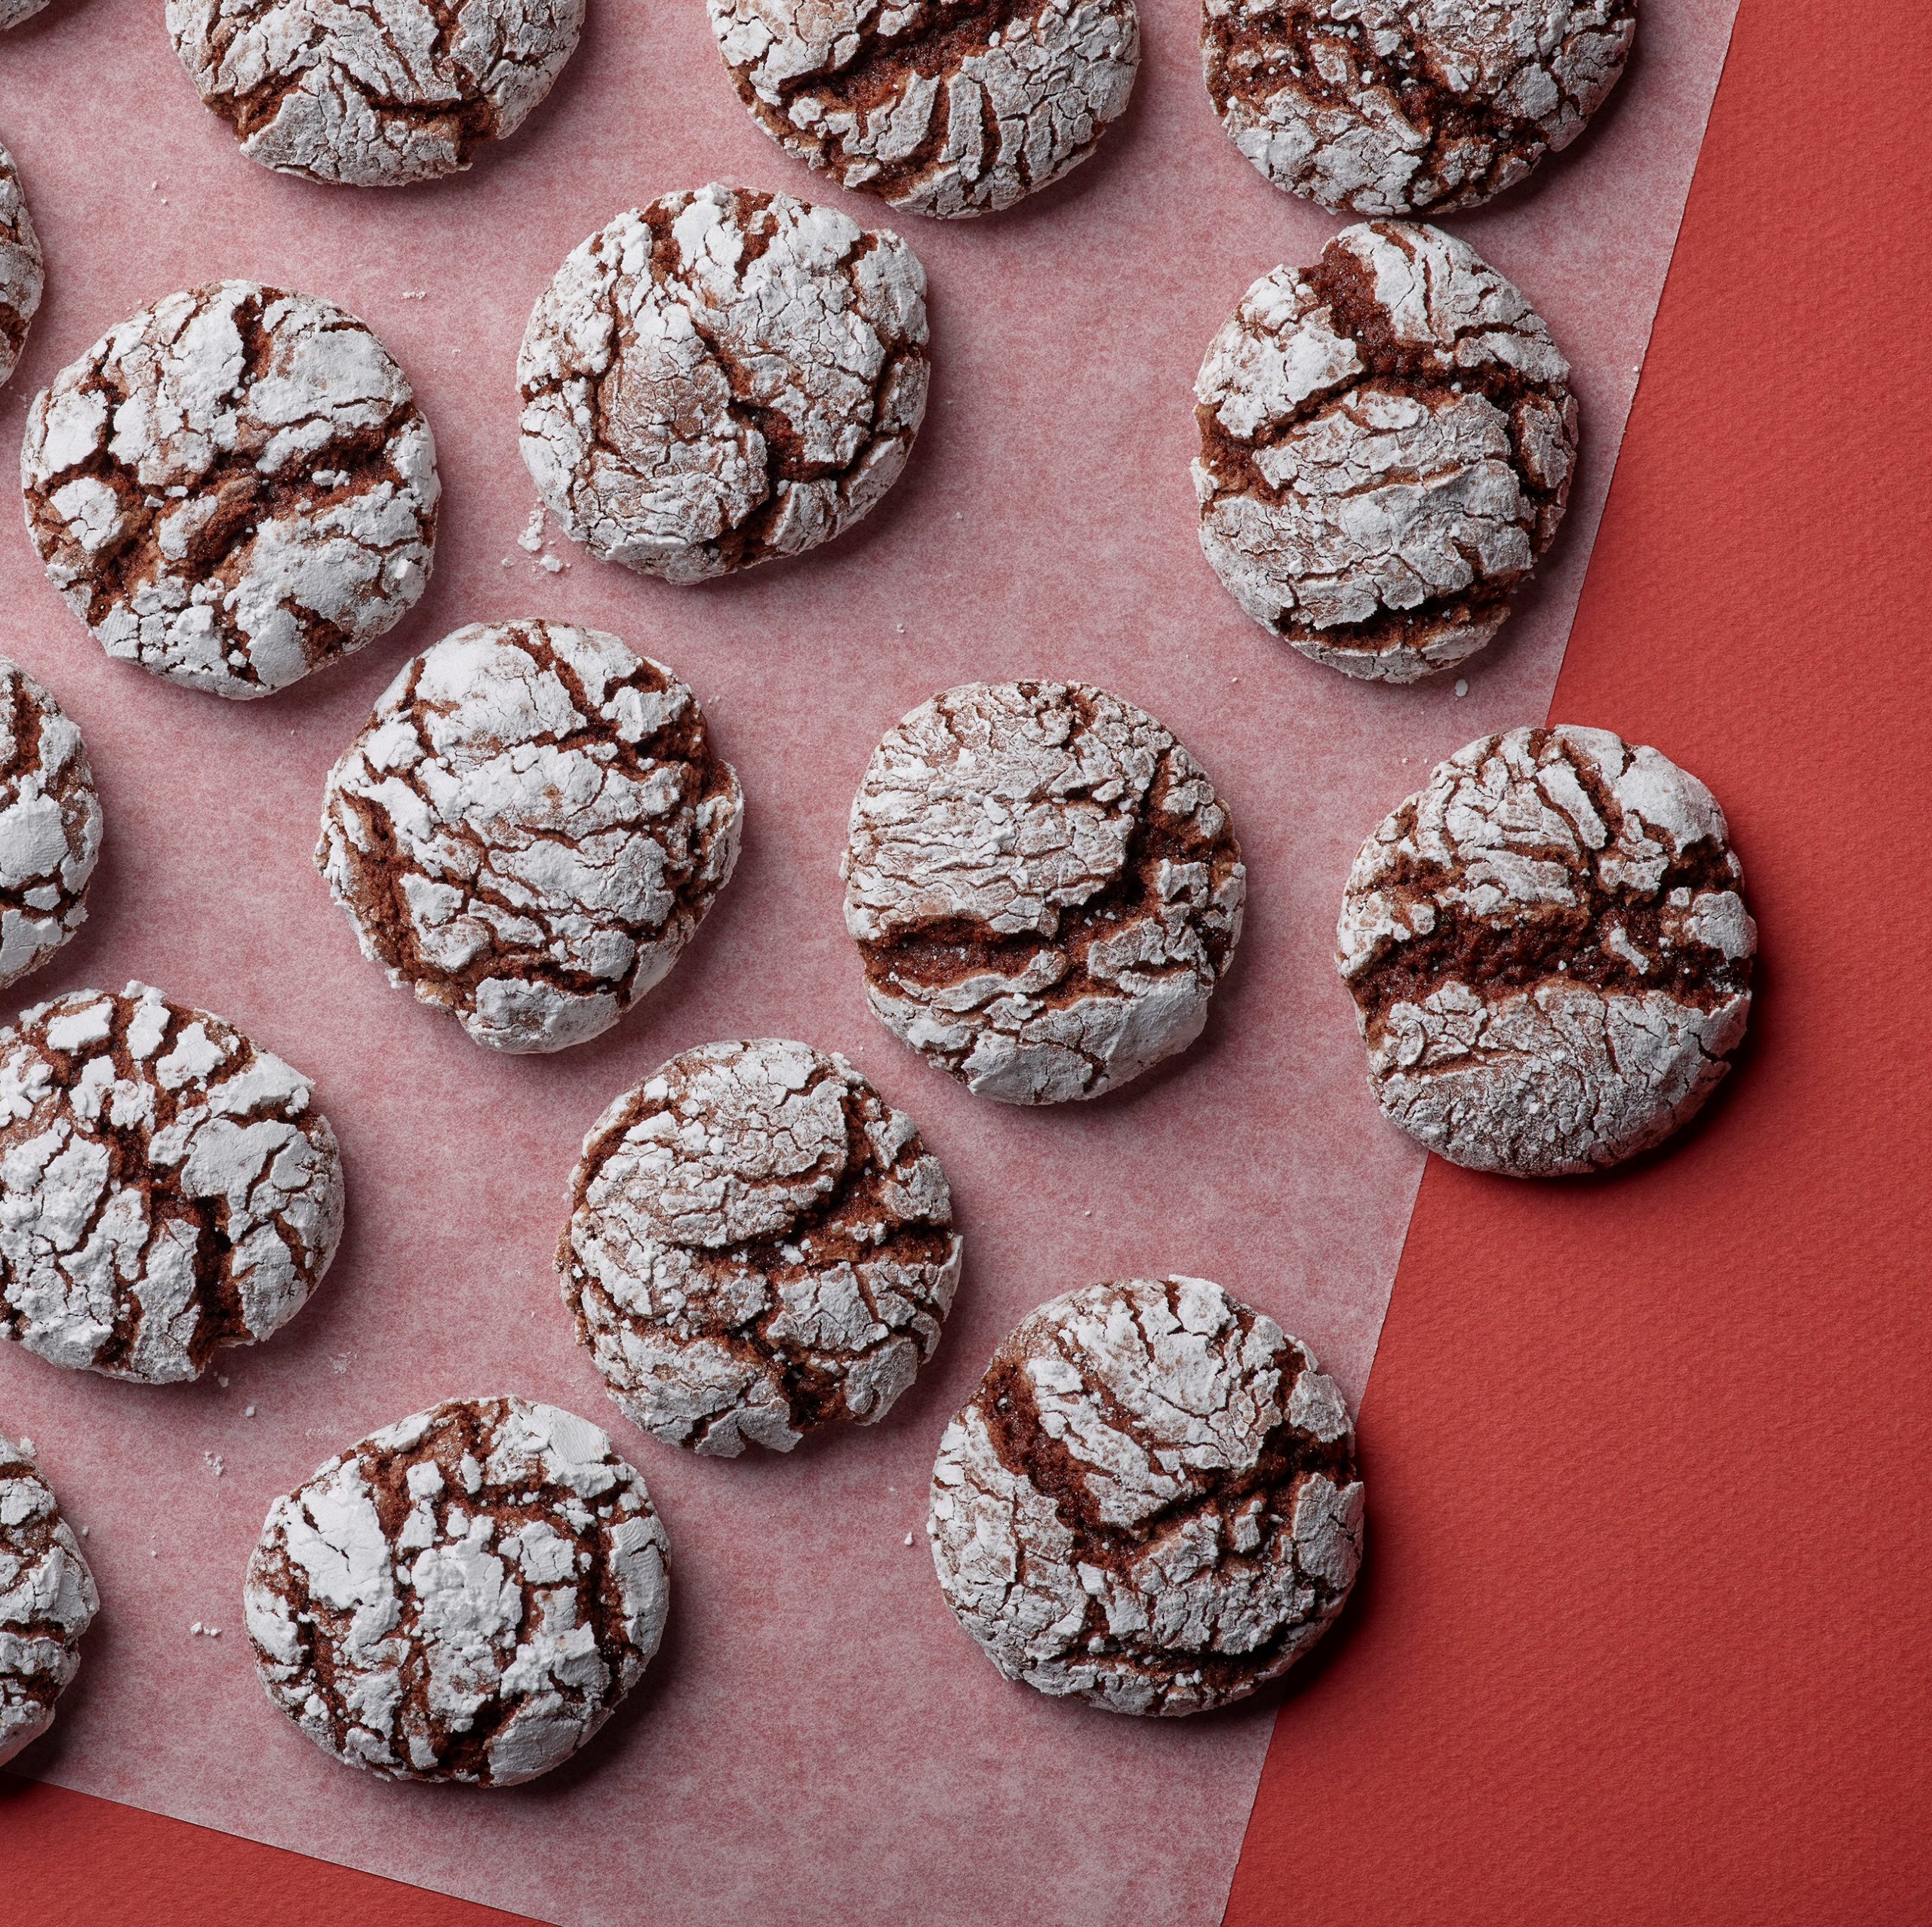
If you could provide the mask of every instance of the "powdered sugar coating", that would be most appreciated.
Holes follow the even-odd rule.
[[[48,3],[48,0],[0,0],[0,31],[14,26],[37,13]]]
[[[881,6],[875,0],[708,0],[712,30],[742,100],[780,144],[844,186],[878,195],[895,207],[944,217],[1001,209],[1063,176],[1091,153],[1106,127],[1125,110],[1139,65],[1140,38],[1134,0],[912,0]]]
[[[365,326],[326,300],[232,280],[174,294],[110,331],[34,401],[20,457],[29,529],[53,583],[110,655],[183,685],[235,699],[266,695],[371,642],[397,623],[421,596],[430,574],[439,491],[432,437],[401,371]]]
[[[531,313],[518,361],[524,458],[543,500],[571,534],[601,557],[676,583],[691,583],[803,551],[834,537],[872,509],[902,471],[924,411],[928,381],[924,271],[909,246],[888,231],[864,231],[837,210],[714,183],[622,214],[574,251]]]
[[[1355,999],[1375,1094],[1392,1121],[1452,1162],[1509,1174],[1546,1177],[1607,1166],[1661,1143],[1696,1112],[1727,1070],[1746,1031],[1756,935],[1723,813],[1706,787],[1651,747],[1629,746],[1609,731],[1569,727],[1516,729],[1472,743],[1435,769],[1427,786],[1386,819],[1363,848],[1351,872],[1338,930],[1338,965]]]
[[[44,289],[44,264],[41,245],[29,213],[13,156],[0,146],[0,384],[5,383],[17,363]],[[42,0],[8,17],[0,7],[0,29],[11,26],[37,8]]]
[[[605,1032],[668,973],[733,872],[740,845],[743,799],[734,771],[714,754],[697,699],[669,669],[635,654],[614,636],[564,624],[527,621],[461,628],[405,666],[328,779],[316,861],[368,958],[424,1002],[451,1011],[475,1042],[512,1053],[560,1050]]]
[[[50,692],[14,663],[0,657],[0,987],[12,984],[39,965],[77,931],[87,917],[85,897],[101,847],[103,818],[89,761],[79,732]]]
[[[1407,682],[1460,663],[1492,639],[1561,522],[1574,467],[1577,419],[1565,361],[1523,296],[1460,241],[1426,226],[1382,221],[1354,226],[1334,239],[1313,269],[1278,268],[1254,284],[1211,346],[1195,383],[1201,451],[1192,466],[1203,553],[1247,613],[1312,659],[1358,677]]]
[[[556,1407],[512,1397],[450,1401],[374,1433],[272,1506],[248,1568],[244,1603],[249,1636],[269,1698],[318,1746],[340,1760],[387,1778],[509,1786],[558,1766],[592,1737],[640,1678],[660,1642],[669,1605],[669,1542],[642,1479],[595,1425]]]
[[[942,693],[901,719],[875,751],[852,808],[844,869],[846,928],[862,950],[872,1011],[903,1041],[981,1094],[1020,1104],[1091,1097],[1118,1087],[1195,1039],[1239,937],[1246,877],[1228,813],[1195,759],[1159,722],[1106,691],[1082,684],[972,684]]]
[[[586,1138],[558,1257],[565,1300],[620,1409],[662,1440],[710,1455],[736,1456],[748,1442],[789,1451],[810,1429],[841,1420],[869,1424],[883,1418],[935,1349],[958,1280],[962,1254],[945,1177],[909,1118],[888,1106],[844,1058],[783,1039],[713,1043],[682,1054],[610,1106]]]
[[[1177,1276],[1095,1285],[1051,1301],[1027,1317],[996,1352],[984,1379],[943,1433],[932,1480],[928,1532],[941,1587],[955,1614],[1006,1677],[1126,1713],[1177,1715],[1223,1706],[1278,1676],[1314,1644],[1340,1611],[1359,1569],[1363,1488],[1355,1473],[1352,1427],[1340,1394],[1300,1342],[1208,1280]]]
[[[1635,36],[1636,0],[1203,0],[1202,59],[1209,94],[1226,129],[1244,154],[1278,187],[1312,198],[1331,210],[1371,215],[1444,212],[1477,206],[1525,177],[1546,155],[1574,141],[1620,75]]]
[[[383,186],[425,180],[466,168],[479,144],[511,134],[545,96],[577,42],[584,14],[583,0],[448,0],[436,7],[405,0],[168,0],[166,23],[177,52],[206,106],[234,128],[244,152],[263,166],[325,182]]]
[[[78,1670],[80,1642],[98,1609],[98,1594],[87,1562],[29,1449],[0,1436],[0,1763],[11,1759],[52,1724],[55,1702]]]
[[[57,1365],[157,1385],[198,1378],[218,1349],[269,1337],[299,1310],[327,1271],[342,1232],[345,1194],[340,1154],[328,1120],[312,1107],[309,1080],[222,1021],[134,982],[122,993],[76,991],[31,1008],[0,1036],[0,1332]]]

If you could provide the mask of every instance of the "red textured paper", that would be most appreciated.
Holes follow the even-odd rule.
[[[931,272],[937,377],[929,423],[906,481],[867,525],[826,554],[700,591],[672,591],[579,557],[553,577],[514,546],[533,499],[516,454],[512,358],[528,306],[571,245],[623,205],[713,176],[812,192],[731,97],[698,11],[601,5],[555,98],[517,140],[461,182],[389,195],[324,189],[263,174],[199,107],[142,0],[63,0],[0,48],[0,133],[17,155],[50,253],[50,293],[5,412],[128,310],[178,285],[238,273],[325,294],[371,321],[407,366],[438,436],[448,494],[435,587],[403,630],[306,688],[240,710],[111,666],[48,590],[21,536],[0,552],[0,645],[50,681],[84,726],[103,780],[110,835],[89,932],[26,993],[139,977],[224,1013],[315,1076],[349,1162],[351,1230],[324,1292],[274,1344],[229,1362],[230,1385],[149,1393],[0,1356],[0,1424],[33,1436],[94,1559],[107,1603],[54,1735],[22,1764],[71,1786],[559,1921],[789,1919],[1203,1922],[1220,1909],[1268,1733],[1269,1707],[1182,1724],[1129,1722],[1004,1685],[950,1621],[919,1532],[936,1434],[1001,1333],[1040,1298],[1100,1276],[1180,1268],[1213,1275],[1303,1335],[1360,1395],[1421,1162],[1367,1099],[1349,1008],[1328,964],[1340,882],[1362,834],[1444,753],[1545,709],[1729,26],[1730,0],[1649,11],[1638,60],[1597,130],[1513,203],[1458,225],[1535,300],[1577,366],[1586,455],[1569,523],[1540,590],[1469,678],[1471,691],[1365,689],[1301,663],[1240,616],[1198,554],[1188,480],[1192,371],[1247,283],[1281,260],[1311,260],[1336,223],[1262,182],[1215,128],[1195,71],[1189,10],[1149,7],[1139,98],[1100,159],[1032,207],[979,224],[904,224]],[[365,965],[309,863],[322,774],[405,655],[463,620],[534,613],[594,622],[674,664],[698,689],[749,796],[740,876],[665,990],[610,1039],[552,1060],[494,1059]],[[1098,680],[1162,716],[1201,756],[1231,804],[1251,866],[1250,930],[1204,1042],[1182,1063],[1094,1107],[1024,1114],[980,1104],[906,1054],[871,1022],[839,920],[836,861],[850,792],[879,732],[937,687],[1029,673]],[[952,1176],[968,1240],[968,1276],[940,1359],[884,1427],[732,1466],[694,1462],[625,1427],[571,1341],[549,1262],[577,1139],[610,1096],[674,1051],[716,1036],[774,1031],[844,1050],[919,1119]],[[672,1631],[648,1684],[581,1761],[530,1789],[490,1796],[386,1787],[337,1768],[288,1730],[263,1698],[239,1632],[239,1575],[267,1502],[346,1442],[439,1396],[509,1388],[608,1419],[658,1495],[674,1541]]]

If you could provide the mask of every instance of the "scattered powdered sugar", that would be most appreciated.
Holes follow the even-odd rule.
[[[79,1663],[78,1645],[99,1608],[95,1584],[76,1539],[60,1513],[53,1493],[37,1470],[30,1440],[16,1445],[0,1437],[0,1763],[10,1759],[51,1724],[57,1698],[75,1675]]]
[[[796,1042],[769,1039],[712,1044],[683,1054],[611,1104],[587,1137],[558,1255],[565,1300],[618,1405],[634,1422],[667,1442],[711,1455],[736,1456],[748,1442],[789,1451],[809,1429],[843,1419],[868,1424],[883,1418],[934,1350],[958,1280],[962,1254],[945,1177],[909,1118],[888,1107],[846,1060]]]
[[[0,657],[0,986],[10,985],[39,965],[76,931],[87,916],[85,897],[100,848],[103,820],[89,762],[79,731],[48,691],[11,661]]]

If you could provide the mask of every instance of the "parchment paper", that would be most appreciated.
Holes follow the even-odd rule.
[[[0,411],[0,468],[11,476],[27,398],[112,323],[171,289],[232,274],[315,291],[361,315],[405,363],[437,433],[447,494],[432,590],[398,632],[287,695],[232,706],[110,664],[45,583],[17,515],[0,541],[0,645],[49,682],[83,727],[103,790],[109,838],[87,932],[8,1003],[137,977],[226,1015],[315,1076],[350,1171],[349,1232],[317,1300],[272,1344],[227,1357],[228,1385],[146,1391],[0,1350],[0,1429],[31,1436],[88,1547],[106,1603],[54,1731],[19,1766],[64,1784],[561,1922],[1211,1922],[1223,1906],[1275,1707],[1176,1723],[1124,1720],[1005,1685],[949,1618],[921,1530],[937,1435],[1006,1329],[1045,1296],[1104,1276],[1180,1269],[1215,1277],[1301,1335],[1360,1397],[1423,1159],[1377,1116],[1330,952],[1340,884],[1361,838],[1438,758],[1482,731],[1544,716],[1727,41],[1735,0],[1651,0],[1632,70],[1589,134],[1505,205],[1454,223],[1532,297],[1574,363],[1586,439],[1580,485],[1542,585],[1455,694],[1358,685],[1300,660],[1241,614],[1198,553],[1189,482],[1193,372],[1246,285],[1280,260],[1311,261],[1338,222],[1269,186],[1219,131],[1198,78],[1192,5],[1148,0],[1137,97],[1097,159],[1026,208],[982,222],[900,223],[931,272],[937,374],[931,411],[909,473],[881,512],[831,550],[703,589],[669,589],[552,543],[568,568],[552,577],[515,544],[534,498],[518,457],[512,361],[528,307],[571,246],[623,206],[712,177],[818,192],[749,122],[728,86],[699,6],[596,0],[580,51],[525,130],[460,180],[404,192],[326,189],[258,170],[195,100],[151,0],[63,0],[0,42],[0,135],[18,159],[49,257],[49,295]],[[406,656],[463,621],[532,614],[595,623],[676,666],[696,687],[749,796],[739,875],[669,984],[613,1035],[558,1058],[497,1058],[365,965],[310,863],[323,774]],[[1204,759],[1232,808],[1251,871],[1248,931],[1201,1045],[1115,1099],[1030,1114],[977,1101],[902,1050],[866,1014],[835,873],[849,797],[875,738],[905,710],[953,682],[1023,675],[1097,680],[1155,713]],[[716,1036],[790,1033],[845,1052],[918,1119],[949,1173],[967,1240],[968,1275],[939,1356],[884,1425],[732,1464],[694,1461],[628,1428],[573,1341],[550,1261],[578,1139],[610,1097],[676,1051]],[[239,1621],[242,1570],[269,1501],[368,1430],[448,1396],[509,1390],[559,1402],[606,1424],[651,1481],[674,1544],[672,1630],[644,1688],[577,1762],[528,1789],[491,1794],[394,1787],[337,1766],[285,1725],[260,1689]]]

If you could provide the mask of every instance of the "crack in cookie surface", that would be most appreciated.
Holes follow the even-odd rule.
[[[1453,1162],[1519,1175],[1559,1175],[1609,1165],[1661,1143],[1697,1111],[1727,1071],[1746,1029],[1756,935],[1723,813],[1706,787],[1651,747],[1628,746],[1608,731],[1564,727],[1516,730],[1475,742],[1436,768],[1427,786],[1386,819],[1355,859],[1338,926],[1338,965],[1355,999],[1377,1100],[1393,1122]]]
[[[1211,346],[1195,383],[1201,451],[1192,466],[1204,554],[1244,611],[1312,659],[1358,677],[1407,682],[1461,663],[1493,638],[1561,522],[1575,464],[1577,417],[1565,361],[1524,297],[1460,241],[1426,226],[1380,221],[1356,225],[1335,237],[1312,269],[1277,269],[1254,284]]]
[[[601,557],[674,582],[691,583],[808,549],[835,536],[874,508],[903,469],[924,411],[929,377],[924,270],[907,245],[890,232],[863,230],[835,210],[716,183],[623,213],[574,251],[531,313],[518,359],[522,454],[542,499],[571,534]]]
[[[1200,765],[1159,722],[1107,692],[1088,685],[1026,682],[963,686],[938,695],[900,721],[875,751],[852,808],[844,868],[846,926],[863,953],[870,1007],[894,1033],[977,1092],[1011,1103],[1040,1104],[1101,1095],[1193,1042],[1239,938],[1246,877],[1229,816]]]
[[[340,1155],[328,1121],[312,1107],[310,1082],[217,1017],[171,1002],[138,982],[120,993],[74,992],[28,1010],[0,1039],[0,1334],[60,1365],[153,1384],[198,1378],[218,1349],[267,1338],[297,1312],[326,1273],[343,1230],[344,1188]]]
[[[422,596],[431,570],[440,491],[432,436],[401,371],[368,328],[330,303],[251,283],[227,281],[177,294],[121,324],[58,375],[31,408],[20,462],[28,527],[51,581],[110,655],[183,685],[235,699],[265,695],[365,645],[394,626]]]
[[[1278,187],[1312,198],[1332,211],[1377,215],[1447,212],[1477,206],[1524,178],[1546,155],[1575,140],[1620,76],[1635,37],[1636,0],[1203,0],[1202,67],[1214,107],[1240,150]]]
[[[98,1609],[98,1592],[76,1538],[61,1515],[51,1488],[40,1475],[31,1449],[0,1436],[0,1764],[11,1759],[52,1723],[57,1701],[78,1670],[80,1642]]]
[[[11,661],[0,657],[0,987],[11,984],[38,967],[78,930],[86,918],[85,896],[100,848],[103,821],[91,767],[79,731],[49,691]]]
[[[480,144],[511,134],[543,99],[577,44],[583,19],[583,0],[168,0],[166,22],[177,52],[207,107],[232,127],[245,152],[265,167],[321,181],[361,186],[401,185],[466,169]]]
[[[931,1485],[928,1531],[941,1587],[955,1614],[1005,1676],[1127,1713],[1179,1715],[1224,1705],[1277,1677],[1312,1646],[1340,1611],[1360,1565],[1363,1490],[1355,1470],[1353,1429],[1340,1393],[1300,1342],[1209,1281],[1178,1276],[1095,1285],[1048,1302],[1014,1331],[942,1439]]]
[[[23,349],[27,332],[41,301],[44,288],[44,257],[12,155],[0,146],[0,385],[9,378]],[[0,29],[14,23],[0,8]]]
[[[1140,45],[1134,0],[708,0],[712,30],[737,88],[750,112],[783,146],[846,187],[877,195],[894,206],[939,217],[969,216],[1001,209],[1064,175],[1091,154],[1106,127],[1125,110],[1138,67]]]
[[[633,1422],[666,1442],[710,1455],[736,1456],[748,1442],[788,1451],[811,1429],[841,1421],[871,1424],[884,1418],[935,1350],[958,1281],[962,1254],[945,1177],[909,1117],[888,1106],[848,1061],[798,1042],[766,1039],[712,1044],[681,1054],[612,1104],[586,1138],[557,1257],[566,1302],[617,1402]]]
[[[316,861],[369,959],[426,1003],[451,1011],[476,1042],[515,1053],[561,1050],[605,1031],[669,972],[733,873],[740,845],[743,799],[734,771],[715,753],[697,699],[664,665],[636,656],[616,636],[563,624],[528,621],[465,626],[405,666],[328,777]]]
[[[644,1481],[595,1426],[560,1408],[514,1397],[449,1401],[365,1438],[272,1506],[248,1568],[245,1602],[248,1633],[269,1697],[317,1745],[340,1760],[388,1778],[506,1785],[530,1780],[558,1765],[592,1737],[639,1679],[660,1644],[669,1605],[669,1546]]]

